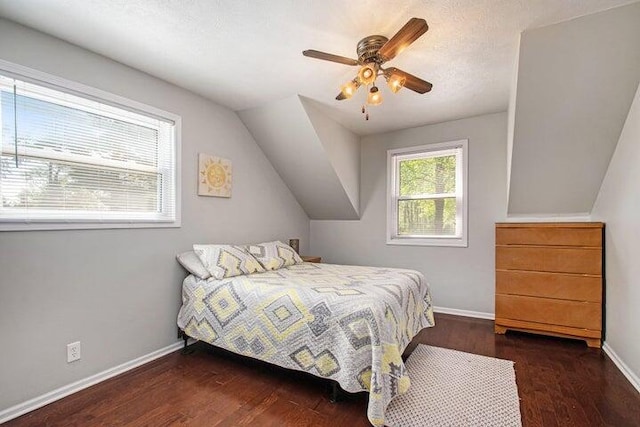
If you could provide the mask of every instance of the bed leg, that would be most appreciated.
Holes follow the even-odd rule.
[[[339,401],[340,393],[339,386],[337,381],[331,381],[331,386],[330,403],[334,404],[338,402]]]
[[[179,333],[179,338],[180,336],[183,340],[183,349],[181,350],[181,354],[185,355],[192,354],[195,350],[191,348],[188,348],[188,341],[189,337],[188,336],[184,331],[180,330]]]

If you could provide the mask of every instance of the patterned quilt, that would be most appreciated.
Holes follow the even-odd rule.
[[[183,282],[183,305],[178,316],[178,325],[190,336],[236,353],[262,360],[286,368],[307,372],[337,381],[343,389],[349,392],[369,391],[368,419],[375,426],[383,426],[385,408],[394,397],[407,391],[410,383],[401,355],[408,344],[421,329],[434,325],[429,288],[422,274],[414,270],[304,263],[272,271],[221,279],[199,280],[190,274]]]

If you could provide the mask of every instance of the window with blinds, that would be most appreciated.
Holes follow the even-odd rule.
[[[142,111],[138,103],[135,110],[97,97],[14,74],[5,73],[0,70],[0,117],[1,131],[0,192],[0,225],[23,224],[63,223],[112,224],[135,227],[144,224],[172,224],[176,222],[176,129],[175,120]]]
[[[466,168],[466,160],[467,140],[393,150],[388,150],[388,216],[387,243],[392,244],[453,246],[467,246],[466,229]]]

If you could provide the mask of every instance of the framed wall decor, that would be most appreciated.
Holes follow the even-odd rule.
[[[230,160],[207,154],[199,153],[198,162],[199,162],[198,185],[198,195],[203,196],[222,197],[231,198],[232,180],[232,163]]]

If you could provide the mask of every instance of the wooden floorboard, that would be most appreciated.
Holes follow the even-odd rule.
[[[354,427],[370,425],[366,419],[367,393],[349,396],[336,404],[329,403],[329,383],[308,375],[285,370],[235,355],[199,343],[194,345],[195,352],[186,356],[176,352],[60,400],[9,422],[7,426],[241,426],[345,426]],[[640,426],[640,395],[601,350],[587,348],[584,342],[510,332],[505,335],[494,335],[492,321],[437,314],[435,327],[422,331],[417,338],[421,343],[510,360],[514,360],[524,426]]]

